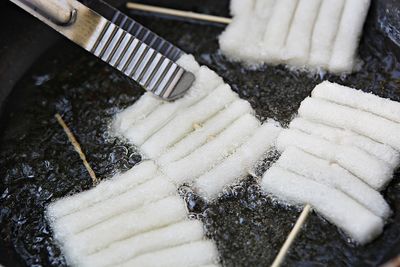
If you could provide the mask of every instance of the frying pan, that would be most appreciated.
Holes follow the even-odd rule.
[[[7,266],[66,266],[65,261],[44,216],[45,205],[58,198],[88,189],[92,186],[90,178],[54,117],[54,113],[60,113],[75,134],[96,174],[103,179],[131,167],[142,159],[134,147],[122,143],[108,134],[108,124],[114,114],[135,101],[143,93],[139,87],[128,84],[109,67],[95,59],[6,1],[1,1],[0,6],[2,13],[0,35],[0,230],[0,264]],[[187,52],[192,53],[201,64],[207,65],[223,77],[241,97],[250,102],[261,120],[272,117],[285,126],[295,114],[300,103],[322,79],[327,79],[400,101],[400,2],[393,0],[373,1],[361,41],[359,54],[365,64],[359,72],[343,77],[329,75],[319,76],[288,71],[284,66],[265,66],[255,70],[227,60],[218,50],[217,36],[225,29],[222,25],[179,20],[136,12],[131,14],[140,22]],[[221,257],[221,262],[226,266],[265,266],[272,262],[300,212],[297,207],[287,207],[280,204],[272,197],[262,193],[254,178],[249,177],[243,181],[226,189],[216,201],[207,203],[192,192],[189,186],[183,185],[179,190],[187,202],[190,215],[203,221],[209,237],[216,241]],[[362,247],[354,245],[335,227],[313,212],[286,258],[285,266],[378,266],[400,253],[400,174],[396,172],[393,180],[383,193],[394,212],[381,236],[371,243]],[[149,0],[144,3],[223,16],[228,16],[228,1],[181,1],[175,0],[163,1]],[[276,156],[272,152],[259,166],[260,172],[268,167]],[[115,6],[121,5],[123,1],[109,1]]]

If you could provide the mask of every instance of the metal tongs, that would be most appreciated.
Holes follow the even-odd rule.
[[[75,0],[9,0],[17,5],[83,48],[121,72],[138,83],[146,90],[165,100],[173,100],[183,96],[195,79],[194,75],[179,66],[176,62],[183,53],[181,50],[106,3],[100,0],[91,0],[85,5]]]

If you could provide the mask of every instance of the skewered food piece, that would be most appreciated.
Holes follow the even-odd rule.
[[[195,182],[194,186],[200,194],[208,198],[214,198],[221,192],[225,185],[234,183],[233,182],[250,174],[254,174],[253,166],[258,159],[262,158],[263,154],[274,146],[276,138],[282,128],[272,121],[261,126],[255,130],[254,134],[231,155],[225,160],[218,164],[214,168],[200,176]]]
[[[398,123],[368,112],[360,110],[355,107],[351,107],[338,104],[325,100],[314,98],[307,98],[302,102],[298,112],[301,117],[318,122],[322,122],[328,125],[339,128],[348,129],[357,133],[363,135],[380,143],[386,144],[397,150],[400,150],[400,124]]]
[[[197,148],[206,143],[212,137],[218,134],[240,117],[245,114],[252,114],[253,111],[250,105],[247,101],[238,99],[233,102],[225,109],[219,112],[214,116],[207,121],[200,127],[189,134],[172,146],[158,159],[158,163],[162,166],[182,158],[193,152]]]
[[[47,212],[55,237],[59,242],[69,264],[79,266],[117,266],[139,261],[141,266],[154,264],[149,255],[157,255],[163,256],[174,255],[175,259],[171,259],[171,264],[214,264],[218,253],[214,244],[210,241],[205,240],[203,228],[200,222],[187,219],[187,213],[185,203],[176,193],[176,186],[170,182],[156,170],[154,163],[150,161],[144,161],[125,173],[117,175],[111,179],[102,182],[95,188],[55,202],[48,207]],[[181,251],[186,251],[193,254],[195,248],[201,249],[192,260],[186,255],[175,255]]]
[[[369,0],[265,0],[231,0],[231,13],[234,19],[221,35],[219,41],[222,52],[233,60],[242,61],[248,64],[257,65],[262,63],[273,64],[287,64],[291,66],[313,70],[324,69],[334,73],[349,73],[355,70],[357,65],[356,51],[370,4]]]
[[[255,116],[253,110],[248,102],[239,98],[237,94],[232,91],[229,85],[223,83],[222,79],[209,69],[205,67],[200,67],[191,56],[183,56],[179,61],[182,66],[193,70],[196,76],[196,82],[183,98],[171,103],[167,103],[158,99],[158,104],[146,99],[150,96],[146,94],[134,104],[117,115],[112,125],[116,135],[127,139],[127,141],[136,145],[146,158],[154,160],[162,174],[166,176],[168,180],[178,186],[184,183],[196,183],[200,176],[204,177],[194,188],[203,192],[203,196],[209,198],[217,197],[224,187],[248,175],[252,168],[273,145],[279,129],[274,123],[268,122],[263,126]],[[220,175],[222,170],[235,165],[234,171]],[[152,107],[151,111],[145,106],[147,102]],[[261,137],[263,131],[265,136]]]
[[[264,175],[262,183],[264,190],[275,195],[283,200],[296,204],[311,204],[317,212],[346,232],[352,239],[361,244],[367,243],[381,233],[385,220],[391,215],[391,209],[378,191],[383,189],[391,180],[395,169],[399,163],[399,147],[398,147],[400,103],[329,82],[323,82],[315,87],[311,95],[301,103],[297,117],[290,124],[288,129],[283,129],[276,140],[277,149],[282,152],[281,156]]]
[[[353,145],[384,161],[394,168],[400,163],[400,154],[394,149],[388,145],[383,144],[375,141],[369,138],[355,133],[351,131],[333,127],[324,124],[313,122],[303,118],[298,117],[292,120],[289,127],[292,129],[296,129],[308,134],[317,136],[332,142],[342,145]]]
[[[283,200],[293,204],[311,204],[313,208],[328,220],[343,230],[357,242],[361,244],[365,244],[379,235],[382,231],[384,223],[382,219],[344,193],[334,188],[312,180],[305,177],[283,169],[277,166],[272,166],[265,174],[262,181],[262,187],[268,192],[273,194]]]
[[[277,147],[279,151],[283,151],[287,148],[293,146],[297,147],[307,152],[330,162],[336,163],[345,168],[354,174],[375,189],[381,190],[392,177],[393,168],[388,164],[374,156],[352,145],[339,145],[309,134],[304,133],[298,130],[292,129],[284,129],[277,139]]]
[[[390,208],[380,193],[375,190],[343,168],[338,165],[314,156],[303,151],[295,147],[288,147],[282,154],[276,163],[279,167],[311,179],[315,181],[337,189],[341,191],[357,201],[376,215],[386,220],[391,213]]]
[[[213,139],[187,156],[181,159],[171,163],[162,169],[165,174],[178,184],[188,181],[192,181],[221,161],[244,142],[259,125],[259,122],[253,115],[245,114]],[[189,169],[188,166],[192,166]]]

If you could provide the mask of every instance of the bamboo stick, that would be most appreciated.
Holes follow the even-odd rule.
[[[204,21],[217,23],[228,24],[233,20],[230,18],[222,17],[211,15],[197,13],[189,11],[185,11],[167,8],[148,5],[130,2],[128,2],[125,6],[129,9],[141,10],[142,11],[157,13],[167,15],[178,17],[194,19]]]
[[[273,262],[271,266],[272,267],[280,267],[284,259],[292,244],[295,240],[297,236],[305,222],[311,210],[311,207],[308,203],[303,209],[293,228],[289,234],[286,240],[280,250],[277,256]]]
[[[54,115],[58,122],[61,126],[66,134],[70,142],[73,146],[75,150],[79,155],[92,180],[93,185],[96,185],[98,182],[98,180],[95,173],[88,162],[84,153],[81,148],[80,144],[79,143],[59,113],[58,115],[58,113]]]

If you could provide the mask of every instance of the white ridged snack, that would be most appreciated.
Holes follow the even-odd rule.
[[[327,81],[324,81],[315,87],[312,92],[312,97],[327,100],[332,102],[368,112],[369,112],[395,122],[400,123],[400,103],[389,99],[380,97],[371,93],[367,93],[360,90],[355,89]]]
[[[143,119],[150,113],[158,106],[164,103],[161,99],[154,97],[153,93],[147,92],[136,101],[134,105],[130,106],[121,112],[116,114],[112,126],[112,130],[119,135],[123,133],[132,125],[137,121]],[[197,74],[200,68],[199,64],[195,61],[193,55],[182,55],[176,63],[183,67],[187,70],[195,74]]]
[[[124,173],[119,174],[108,180],[103,181],[95,187],[87,191],[82,192],[76,195],[63,198],[54,202],[49,205],[46,211],[47,217],[52,221],[64,216],[91,206],[105,200],[123,193],[141,184],[155,176],[157,172],[157,167],[153,161],[143,161]]]
[[[213,241],[207,240],[203,240],[161,250],[155,252],[144,254],[124,263],[116,266],[123,267],[139,266],[142,267],[168,267],[172,266],[177,267],[195,267],[203,265],[215,263],[218,259],[218,254],[217,249]]]
[[[80,261],[79,266],[88,267],[94,266],[99,267],[114,266],[125,262],[145,253],[154,252],[171,247],[181,245],[204,239],[204,232],[202,223],[200,221],[190,220],[185,220],[170,225],[137,235],[132,237],[115,243],[105,249],[93,254],[86,256]]]
[[[352,145],[357,147],[367,152],[388,163],[392,168],[396,168],[400,162],[400,155],[398,151],[389,146],[375,141],[369,138],[355,133],[351,131],[329,126],[323,124],[310,121],[301,117],[297,117],[290,122],[289,128],[296,129],[306,133],[320,137],[337,144],[346,145]]]
[[[116,114],[112,126],[112,130],[118,135],[123,133],[136,122],[143,119],[157,107],[162,104],[161,100],[154,97],[153,93],[147,92],[135,102],[135,104],[128,107],[121,112]]]
[[[67,235],[72,235],[80,232],[106,220],[123,213],[134,210],[146,204],[176,194],[176,186],[169,182],[165,176],[161,175],[145,182],[132,189],[108,199],[102,201],[91,206],[60,218],[53,223],[53,230],[57,233],[57,239],[63,239]]]
[[[304,66],[307,64],[310,52],[311,42],[315,23],[322,0],[299,0],[298,2],[296,11],[286,40],[286,44],[283,57],[285,61],[292,65],[300,66]]]
[[[224,158],[230,155],[239,146],[246,141],[249,136],[261,123],[253,116],[248,114],[245,114],[233,123],[212,140],[210,141],[187,156],[177,161],[171,163],[162,168],[162,170],[174,183],[179,184],[192,181],[199,176],[210,169]]]
[[[141,147],[142,152],[149,158],[156,158],[168,147],[172,145],[193,130],[193,125],[197,124],[201,124],[233,101],[238,98],[237,94],[232,91],[229,85],[222,84],[207,96],[197,103],[178,114],[169,122],[146,141]]]
[[[334,72],[351,72],[354,68],[357,49],[359,41],[361,37],[363,27],[368,11],[370,4],[370,0],[346,0],[338,31],[335,40],[329,65],[329,69]]]
[[[209,199],[215,198],[222,189],[236,180],[245,176],[253,172],[253,168],[256,163],[262,156],[265,153],[275,145],[275,141],[281,129],[275,122],[268,122],[258,128],[252,136],[236,150],[237,151],[212,169],[199,177],[195,182],[194,186],[197,190],[199,194]]]
[[[274,6],[276,0],[259,0],[251,1],[241,0],[237,1],[233,0],[231,3],[231,12],[235,14],[235,18],[221,35],[219,39],[219,43],[221,48],[227,56],[228,55],[231,59],[244,61],[251,64],[264,61],[260,54],[263,49],[263,38],[265,30],[265,26],[268,25]],[[243,44],[243,39],[237,36],[244,36],[247,41],[245,47]],[[240,9],[240,12],[235,12],[235,10]]]
[[[252,11],[255,4],[256,0],[231,0],[230,3],[230,12],[232,16],[244,16],[248,14]]]
[[[334,73],[349,73],[357,69],[359,65],[357,58],[357,49],[369,6],[371,0],[255,0],[251,1],[239,0],[231,0],[231,7],[232,21],[218,39],[222,53],[234,61],[241,61],[248,65],[259,66],[265,63],[274,65],[281,64],[287,64],[301,70],[309,70],[313,72],[327,70]]]
[[[382,219],[345,194],[338,190],[319,183],[300,175],[285,170],[276,166],[272,166],[264,175],[262,181],[262,186],[265,191],[273,194],[281,199],[290,203],[300,204],[304,205],[309,204],[319,213],[332,223],[339,227],[351,237],[355,241],[360,244],[368,243],[376,237],[382,232],[384,223]]]
[[[381,218],[386,219],[392,214],[389,206],[380,193],[376,191],[356,177],[336,164],[331,164],[327,161],[323,160],[294,147],[288,147],[282,154],[275,164],[284,169],[306,177],[323,184],[338,189],[352,198]]]
[[[333,103],[325,100],[307,97],[305,100],[303,100],[298,111],[300,116],[308,119],[330,125],[339,128],[348,129],[377,141],[391,146],[398,151],[400,150],[400,124],[368,112]]]
[[[248,102],[244,100],[238,99],[233,102],[225,109],[220,111],[214,116],[208,120],[198,129],[189,134],[172,146],[163,154],[157,159],[157,163],[161,166],[164,166],[169,163],[180,159],[186,156],[202,145],[206,143],[209,139],[218,134],[227,127],[234,121],[246,113],[253,114],[254,112]]]
[[[277,139],[277,147],[280,152],[291,146],[295,146],[311,154],[329,161],[329,162],[338,164],[355,175],[376,190],[380,190],[392,179],[393,169],[386,163],[358,148],[358,147],[338,145],[323,139],[316,136],[310,135],[295,129],[284,129]]]
[[[81,258],[86,255],[96,252],[108,247],[114,243],[141,233],[165,226],[183,220],[187,215],[186,206],[183,200],[178,196],[171,196],[166,198],[150,203],[132,211],[120,214],[93,226],[79,233],[66,238],[63,246],[64,252],[68,257],[73,259]]]
[[[277,64],[281,62],[282,55],[282,51],[284,47],[287,36],[290,29],[292,19],[295,13],[298,1],[288,0],[279,0],[275,2],[274,9],[268,24],[266,25],[266,29],[263,40],[263,45],[268,62],[273,64]]]
[[[223,83],[222,79],[214,72],[206,67],[202,66],[196,75],[195,81],[185,96],[173,102],[165,102],[157,107],[143,119],[138,121],[132,125],[124,132],[124,136],[131,142],[136,145],[141,145],[159,129],[163,126],[177,113],[183,109],[194,104],[203,98],[214,89]]]
[[[321,67],[325,69],[329,69],[329,62],[334,44],[336,35],[339,27],[340,21],[344,6],[345,0],[323,0],[320,8],[318,16],[315,23],[311,40],[311,46],[308,64],[314,67]]]
[[[189,71],[196,75],[197,75],[200,69],[200,65],[198,63],[195,59],[193,55],[187,54],[183,54],[176,62],[177,64],[184,68],[185,68],[185,70]]]

